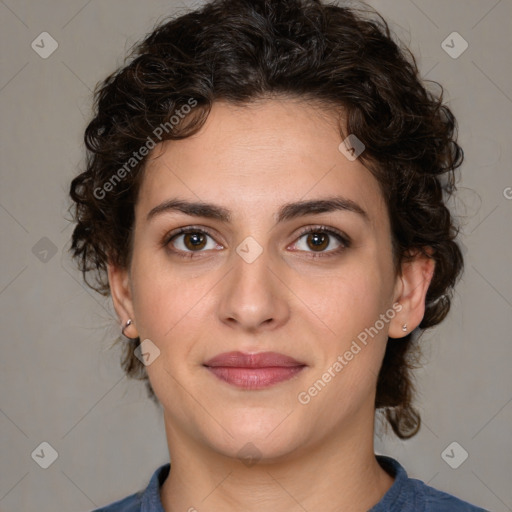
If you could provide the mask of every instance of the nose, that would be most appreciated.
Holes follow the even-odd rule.
[[[237,254],[233,254],[233,267],[222,282],[221,295],[218,310],[219,317],[222,322],[233,328],[237,328],[252,332],[274,330],[287,322],[290,314],[288,300],[290,293],[283,281],[278,268],[278,262],[270,261],[265,250],[254,261],[248,262]]]

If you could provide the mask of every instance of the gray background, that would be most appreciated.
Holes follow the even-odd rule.
[[[0,445],[0,511],[84,511],[126,496],[146,486],[152,471],[169,459],[161,413],[146,397],[143,384],[123,377],[117,348],[108,350],[118,331],[111,304],[85,287],[66,254],[72,227],[66,219],[68,184],[83,162],[82,133],[90,116],[91,91],[96,83],[120,65],[127,49],[153,27],[157,20],[193,4],[168,1],[100,0],[0,0],[1,52],[0,104],[1,108],[2,182],[0,201],[0,223],[2,228],[0,291],[2,326]],[[466,153],[456,210],[463,225],[466,271],[458,287],[451,314],[442,325],[423,336],[425,367],[418,371],[419,403],[425,425],[415,438],[405,443],[385,434],[377,438],[377,452],[396,456],[412,476],[490,510],[512,511],[510,426],[512,422],[511,341],[509,326],[512,304],[511,239],[512,209],[511,136],[512,90],[510,62],[512,1],[376,0],[369,2],[385,16],[399,37],[412,47],[424,77],[441,82],[460,126],[460,142]],[[58,452],[58,457],[48,469],[42,469],[30,455],[45,440]],[[45,30],[60,45],[52,55],[43,60],[30,45]],[[455,30],[469,43],[467,51],[453,59],[440,44]],[[470,457],[455,470],[440,455],[455,440],[461,447],[448,452],[453,464],[466,449]],[[448,39],[453,52],[460,48],[460,41]]]

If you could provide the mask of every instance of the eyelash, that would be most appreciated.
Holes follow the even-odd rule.
[[[314,233],[320,233],[327,234],[333,237],[343,245],[337,249],[323,252],[311,252],[307,251],[311,258],[326,257],[334,256],[338,254],[351,246],[351,241],[349,237],[340,231],[324,226],[316,226],[305,228],[298,234],[297,239],[298,240],[307,234]],[[182,234],[199,233],[207,235],[213,239],[212,233],[205,229],[191,226],[185,228],[181,228],[176,232],[172,232],[165,236],[162,245],[167,248],[173,240]],[[205,252],[203,251],[183,251],[174,249],[170,249],[171,253],[178,255],[179,257],[191,259],[198,253]]]

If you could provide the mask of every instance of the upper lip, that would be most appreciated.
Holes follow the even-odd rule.
[[[203,364],[208,367],[229,367],[252,368],[279,367],[284,367],[305,366],[305,364],[283,354],[274,352],[246,353],[236,351],[218,354]]]

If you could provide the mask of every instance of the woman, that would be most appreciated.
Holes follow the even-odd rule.
[[[76,204],[72,251],[92,288],[111,295],[125,341],[123,367],[129,375],[147,379],[148,394],[162,406],[171,463],[156,470],[146,490],[99,510],[110,511],[291,511],[435,511],[482,510],[409,478],[396,459],[374,455],[374,412],[383,412],[396,435],[405,440],[419,431],[420,417],[413,407],[409,365],[414,343],[423,330],[441,322],[450,308],[450,293],[463,267],[454,224],[445,202],[454,189],[454,172],[464,156],[455,139],[456,120],[447,106],[420,82],[414,57],[394,42],[384,19],[354,10],[308,1],[218,0],[159,26],[135,48],[130,62],[107,78],[96,93],[96,112],[86,131],[87,169],[72,181],[71,195]]]

